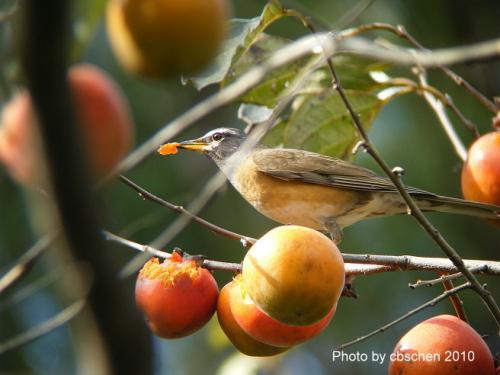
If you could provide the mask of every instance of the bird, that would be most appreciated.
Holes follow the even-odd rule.
[[[221,127],[210,131],[199,138],[185,141],[175,144],[177,148],[198,152],[207,156],[214,162],[244,199],[263,215],[279,223],[304,226],[330,234],[335,243],[341,242],[344,228],[363,219],[408,213],[407,205],[392,182],[370,170],[347,161],[313,152],[298,149],[282,148],[270,148],[260,143],[251,148],[243,146],[248,137],[240,128]],[[439,195],[413,187],[405,188],[421,210],[453,213],[474,216],[487,219],[500,219],[500,206],[487,204]]]

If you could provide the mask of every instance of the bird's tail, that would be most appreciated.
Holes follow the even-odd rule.
[[[496,219],[500,220],[500,206],[461,199],[436,195],[419,199],[419,206],[422,210],[427,211],[447,212],[466,215],[474,216],[487,219]]]

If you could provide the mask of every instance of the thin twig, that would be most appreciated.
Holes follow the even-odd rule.
[[[433,306],[452,295],[464,290],[471,288],[471,284],[467,282],[450,290],[444,292],[440,295],[425,303],[421,305],[416,308],[409,311],[400,317],[393,321],[367,334],[357,338],[356,339],[343,344],[336,348],[335,350],[342,350],[353,345],[363,341],[377,334],[385,331],[389,328],[393,326],[415,314],[429,307]]]
[[[466,149],[455,131],[448,117],[444,111],[440,102],[450,109],[464,125],[473,135],[476,138],[480,137],[476,125],[462,113],[459,108],[455,105],[450,96],[443,93],[433,86],[428,85],[427,81],[420,78],[424,74],[419,74],[420,84],[405,78],[392,78],[383,83],[385,84],[392,85],[400,85],[411,89],[411,91],[423,96],[435,112],[458,155],[460,159],[465,160],[466,154]]]
[[[421,90],[430,92],[433,95],[440,101],[450,109],[465,126],[472,134],[475,138],[479,138],[480,134],[475,124],[463,114],[461,110],[455,105],[450,95],[443,93],[434,87],[427,84],[419,86]]]
[[[423,90],[423,96],[431,108],[435,113],[447,135],[454,148],[456,153],[463,162],[465,162],[467,155],[467,149],[456,132],[453,126],[444,109],[443,103],[427,90]],[[426,77],[424,71],[420,71],[417,75],[422,88],[427,88],[428,86]]]
[[[430,287],[435,285],[440,284],[444,281],[451,281],[464,276],[461,272],[451,274],[444,274],[437,278],[429,280],[418,280],[417,282],[408,284],[409,288],[415,289],[422,286],[428,286]],[[476,273],[481,273],[488,267],[484,265],[475,267],[469,268],[471,272]],[[464,259],[464,263],[467,265],[468,261]]]
[[[41,277],[20,288],[19,288],[6,299],[2,299],[0,302],[0,313],[6,310],[32,296],[44,289],[53,284],[57,281],[62,277],[62,270],[51,270],[50,272],[46,273]]]
[[[126,177],[121,174],[120,180],[133,189],[138,192],[140,197],[149,200],[169,209],[187,216],[193,221],[205,227],[214,233],[218,234],[227,238],[245,243],[252,244],[256,241],[254,238],[249,237],[230,231],[197,216],[190,212],[182,206],[173,204],[157,196],[138,185]]]
[[[189,205],[186,211],[194,215],[201,211],[212,198],[217,191],[222,187],[226,180],[225,176],[221,172],[217,172],[208,182],[202,191]],[[188,225],[192,218],[193,217],[183,213],[178,217],[148,245],[157,248],[161,248],[165,246],[179,233]],[[145,261],[149,258],[149,254],[139,254],[127,263],[120,272],[120,276],[124,278],[129,276],[137,272]]]
[[[147,245],[143,245],[133,241],[124,238],[108,231],[103,231],[104,239],[115,242],[138,251],[152,255],[164,259],[168,259],[172,256],[170,253],[159,250],[151,246]],[[234,272],[241,272],[241,264],[225,262],[203,259],[201,265],[206,268],[212,270],[218,270]]]
[[[449,299],[454,309],[457,316],[458,317],[462,320],[468,323],[469,323],[469,320],[465,311],[463,302],[459,295],[455,293],[449,296]],[[451,280],[444,280],[442,283],[443,286],[445,291],[453,290],[454,286]]]
[[[0,343],[0,355],[4,354],[17,349],[53,331],[59,327],[65,324],[79,313],[85,305],[85,299],[80,299],[69,306],[50,319],[12,338]]]
[[[345,30],[341,33],[346,37],[353,36],[367,31],[380,30],[388,31],[406,40],[414,46],[422,50],[428,50],[408,33],[406,29],[403,25],[394,26],[386,23],[372,23],[358,26],[349,30]],[[436,67],[446,74],[455,84],[462,87],[488,110],[495,114],[500,110],[494,102],[490,100],[463,78],[448,68],[440,65],[436,66]],[[476,127],[475,133],[479,134]]]
[[[28,250],[23,254],[7,272],[0,277],[0,295],[12,287],[29,271],[40,256],[49,246],[57,236],[53,234],[47,234],[42,237]]]

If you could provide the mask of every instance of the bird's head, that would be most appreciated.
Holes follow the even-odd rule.
[[[222,163],[228,159],[239,149],[246,139],[246,136],[244,132],[235,128],[230,128],[222,127],[210,131],[200,138],[184,141],[178,144],[178,148],[199,152],[205,154],[215,161],[217,164]]]

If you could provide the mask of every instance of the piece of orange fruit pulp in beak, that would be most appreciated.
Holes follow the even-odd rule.
[[[159,154],[164,155],[176,154],[178,151],[178,149],[179,143],[167,143],[163,145],[157,150]]]

